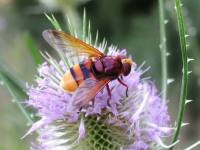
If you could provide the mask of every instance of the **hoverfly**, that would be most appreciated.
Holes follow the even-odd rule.
[[[64,91],[69,92],[73,92],[72,101],[74,106],[82,107],[87,105],[96,95],[100,91],[105,87],[107,88],[108,94],[111,99],[111,91],[108,84],[111,80],[118,79],[119,83],[126,87],[126,95],[128,90],[128,86],[122,81],[120,77],[127,76],[130,72],[132,63],[131,59],[121,55],[115,56],[108,56],[104,54],[95,48],[76,38],[65,33],[61,31],[53,30],[45,30],[42,34],[44,38],[52,47],[58,51],[64,51],[65,53],[72,54],[71,56],[83,56],[87,55],[89,57],[82,62],[71,67],[63,76],[60,82],[60,85]]]

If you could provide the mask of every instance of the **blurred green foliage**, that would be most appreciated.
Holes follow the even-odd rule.
[[[122,49],[126,48],[138,65],[145,61],[146,63],[145,67],[151,66],[151,69],[143,76],[150,76],[155,82],[160,89],[161,77],[161,72],[159,42],[159,25],[158,2],[155,0],[119,0],[115,1],[109,0],[30,0],[0,0],[0,59],[8,65],[13,75],[23,79],[31,84],[33,81],[36,70],[31,55],[34,56],[36,64],[40,63],[41,59],[36,55],[35,51],[39,50],[43,51],[46,50],[53,54],[54,52],[44,41],[41,35],[42,31],[52,27],[44,13],[50,14],[54,14],[60,23],[62,28],[66,30],[66,14],[71,18],[73,26],[81,27],[81,17],[83,13],[83,9],[86,8],[88,17],[90,18],[92,30],[95,36],[97,28],[101,39],[106,36],[109,45],[112,43]],[[194,102],[190,104],[186,107],[186,113],[185,122],[189,122],[192,124],[183,130],[180,147],[185,147],[200,138],[200,131],[197,131],[200,124],[199,110],[200,104],[198,100],[200,97],[199,89],[200,91],[200,44],[200,22],[199,15],[200,1],[193,0],[189,1],[183,0],[186,21],[187,33],[192,36],[188,38],[190,46],[189,51],[190,57],[196,60],[190,64],[190,70],[194,71],[190,76],[189,91],[189,95],[188,99],[194,99]],[[1,97],[0,104],[0,150],[22,150],[27,148],[30,141],[19,140],[28,129],[26,120],[17,107],[16,104],[11,102],[11,98],[4,88],[0,87],[0,93]],[[169,105],[173,123],[177,115],[178,98],[180,89],[181,62],[176,22],[175,19],[174,5],[173,1],[166,1],[165,5],[168,24],[166,24],[167,34],[167,44],[168,50],[171,55],[168,57],[169,73],[169,77],[175,79],[175,82],[169,85]],[[28,51],[31,50],[31,54]]]

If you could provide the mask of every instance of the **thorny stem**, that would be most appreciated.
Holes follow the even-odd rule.
[[[162,96],[162,100],[165,101],[167,97],[167,52],[166,39],[165,22],[164,4],[163,0],[159,0],[159,16],[160,20],[159,18],[160,24],[160,43],[161,59],[161,64],[162,68],[161,66],[162,72],[162,92],[163,92]]]
[[[185,103],[187,94],[188,82],[188,61],[187,63],[188,58],[186,42],[185,33],[184,21],[182,12],[180,0],[176,0],[175,2],[176,2],[175,6],[177,18],[178,24],[179,36],[180,40],[181,52],[182,56],[183,70],[182,80],[181,91],[179,102],[179,106],[177,120],[177,126],[174,134],[173,141],[174,142],[176,141],[179,135],[183,119],[185,107]],[[169,149],[172,150],[173,148],[173,147]]]

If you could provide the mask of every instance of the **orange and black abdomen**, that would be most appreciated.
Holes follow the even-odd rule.
[[[71,92],[75,91],[80,84],[85,80],[89,78],[94,78],[94,76],[92,72],[91,73],[92,60],[88,59],[86,60],[85,60],[81,63],[80,64],[76,64],[72,67],[71,67],[69,71],[66,72],[61,80],[60,85],[65,91]]]

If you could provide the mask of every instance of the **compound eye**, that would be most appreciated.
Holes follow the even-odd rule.
[[[124,63],[123,66],[123,75],[126,76],[130,73],[131,69],[131,65],[128,63]]]

